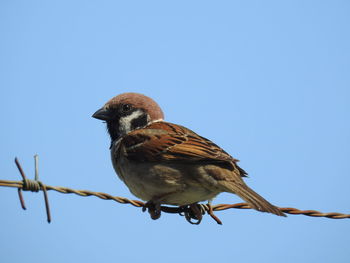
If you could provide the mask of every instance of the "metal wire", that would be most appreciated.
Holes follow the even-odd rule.
[[[31,180],[26,177],[16,157],[15,161],[18,168],[23,179],[22,181],[0,180],[0,186],[18,188],[19,196],[22,208],[26,209],[21,190],[28,191],[44,191],[45,205],[47,213],[47,219],[50,224],[51,217],[48,199],[47,195],[47,191],[51,190],[66,194],[75,194],[81,196],[94,196],[104,200],[111,200],[123,204],[130,204],[136,207],[143,208],[147,206],[144,202],[137,200],[131,200],[127,198],[115,196],[105,193],[86,190],[78,190],[65,187],[57,187],[43,184],[43,183],[37,180],[38,176],[36,175],[36,180]],[[185,216],[186,220],[192,224],[199,224],[203,218],[200,214],[208,213],[219,225],[223,223],[214,215],[212,211],[221,211],[234,208],[237,209],[251,209],[250,205],[246,203],[237,203],[235,204],[219,204],[215,205],[205,204],[199,204],[197,209],[192,206],[173,207],[167,206],[160,206],[160,211],[167,213],[176,213]],[[303,215],[313,217],[324,217],[332,219],[341,219],[350,218],[350,214],[334,213],[324,213],[314,210],[300,210],[295,208],[285,207],[280,207],[279,210],[285,213],[293,215]],[[199,213],[194,212],[196,211],[200,211]]]

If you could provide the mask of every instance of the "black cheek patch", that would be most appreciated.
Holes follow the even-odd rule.
[[[133,130],[139,128],[144,127],[146,126],[148,122],[147,118],[147,114],[145,113],[144,113],[138,117],[137,118],[132,120],[131,123],[131,130]]]

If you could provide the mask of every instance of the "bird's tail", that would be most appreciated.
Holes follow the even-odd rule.
[[[240,185],[230,183],[229,185],[225,184],[226,185],[222,185],[226,188],[227,191],[235,194],[239,196],[251,206],[252,208],[262,212],[267,212],[280,216],[287,216],[275,206],[270,203],[261,196],[254,191],[245,184],[238,184]]]

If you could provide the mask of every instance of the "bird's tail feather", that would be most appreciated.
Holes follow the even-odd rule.
[[[251,206],[252,208],[262,212],[267,212],[280,216],[287,216],[275,206],[270,203],[246,185],[245,184],[241,184],[237,185],[238,184],[229,183],[229,185],[225,184],[223,185],[226,189],[227,191],[235,194],[239,196]]]

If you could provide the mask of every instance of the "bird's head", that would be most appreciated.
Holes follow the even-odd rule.
[[[116,140],[122,136],[136,129],[144,127],[153,122],[164,120],[164,115],[158,104],[152,99],[144,95],[136,93],[123,93],[111,99],[100,109],[95,112],[91,117],[105,121],[107,125],[107,129],[110,135],[112,141]]]

